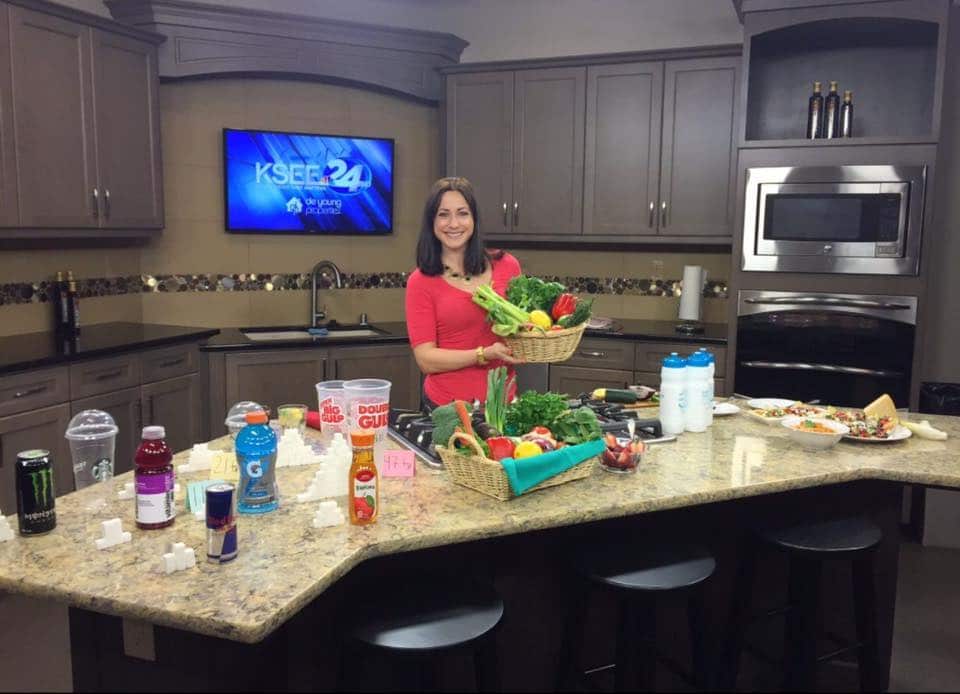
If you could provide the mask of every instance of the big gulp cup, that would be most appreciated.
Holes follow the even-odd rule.
[[[374,453],[375,461],[378,465],[382,463],[386,442],[390,406],[389,401],[391,382],[383,379],[355,379],[344,382],[343,387],[346,394],[350,430],[363,429],[373,430],[375,434],[374,441]]]
[[[328,444],[332,440],[335,433],[340,432],[348,442],[348,437],[346,393],[343,380],[332,380],[317,383],[316,387],[318,398],[318,408],[321,431],[321,439]]]

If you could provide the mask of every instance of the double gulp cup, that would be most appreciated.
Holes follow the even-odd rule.
[[[348,428],[346,394],[343,380],[332,380],[317,383],[316,388],[318,399],[318,408],[321,431],[321,439],[328,444],[333,438],[334,434],[340,432],[348,442]]]
[[[372,430],[374,434],[374,453],[375,461],[379,466],[382,462],[386,443],[390,406],[389,401],[391,382],[383,379],[355,379],[344,382],[343,387],[346,397],[350,430]]]

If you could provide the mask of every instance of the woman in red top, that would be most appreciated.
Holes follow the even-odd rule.
[[[487,252],[480,237],[476,202],[472,186],[466,178],[439,179],[433,186],[426,202],[417,250],[417,269],[408,277],[405,300],[408,334],[415,358],[426,378],[424,384],[425,406],[429,409],[456,400],[484,400],[486,396],[488,370],[504,364],[511,365],[517,363],[508,347],[491,331],[486,312],[472,301],[472,292],[481,284],[492,284],[497,293],[504,296],[509,280],[521,272],[517,259],[503,252]]]

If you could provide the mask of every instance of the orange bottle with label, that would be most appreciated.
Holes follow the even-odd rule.
[[[364,525],[376,522],[379,510],[379,475],[374,459],[374,443],[375,433],[371,430],[358,430],[351,432],[351,442],[353,449],[352,463],[349,472],[349,480],[348,499],[351,525]]]

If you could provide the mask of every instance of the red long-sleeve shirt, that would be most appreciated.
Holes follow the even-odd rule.
[[[410,344],[414,348],[423,343],[432,343],[442,349],[475,350],[479,346],[487,346],[502,340],[491,331],[486,312],[472,301],[472,293],[450,285],[442,276],[426,276],[418,268],[408,278],[405,298],[407,327]],[[496,359],[483,366],[473,365],[457,370],[427,375],[424,384],[425,395],[435,404],[442,405],[457,399],[469,401],[476,399],[485,401],[487,388],[487,371],[504,363]],[[492,285],[497,293],[504,297],[509,279],[520,274],[520,265],[512,255],[506,253],[498,260],[492,260]]]

